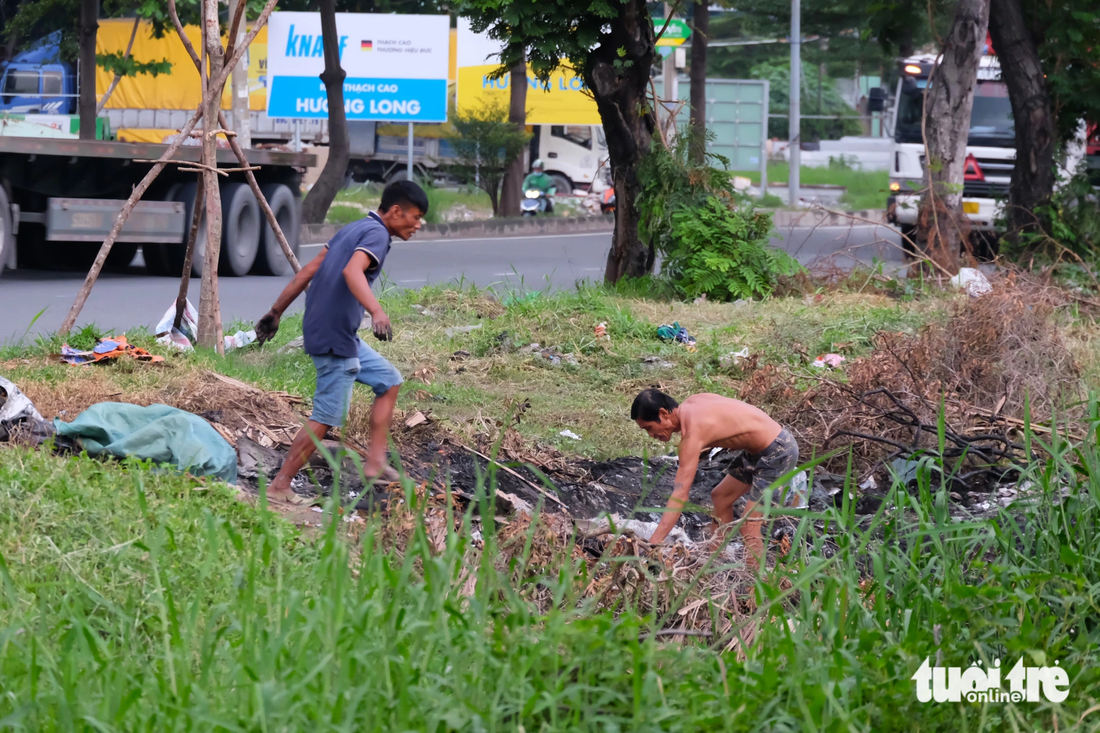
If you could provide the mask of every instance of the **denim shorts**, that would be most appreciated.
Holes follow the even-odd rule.
[[[359,356],[349,358],[332,355],[312,355],[317,375],[311,420],[330,427],[342,427],[349,410],[353,384],[357,382],[370,386],[376,395],[381,395],[404,381],[395,367],[362,340],[358,339]]]

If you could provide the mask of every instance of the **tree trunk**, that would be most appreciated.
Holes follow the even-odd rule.
[[[691,39],[691,51],[689,76],[690,82],[690,125],[692,145],[691,154],[692,160],[699,164],[704,163],[706,151],[706,88],[705,84],[707,76],[707,48],[709,29],[709,0],[694,3],[694,18]]]
[[[96,139],[96,96],[95,81],[96,63],[95,59],[98,9],[98,0],[81,0],[81,24],[79,40],[79,94],[78,99],[79,139]]]
[[[639,217],[636,200],[640,187],[637,171],[641,158],[649,152],[656,124],[651,100],[647,99],[647,88],[654,55],[654,28],[645,0],[627,0],[618,5],[618,21],[610,23],[611,31],[589,55],[585,71],[585,83],[592,93],[602,120],[607,140],[612,178],[616,196],[615,225],[605,273],[605,281],[613,284],[624,276],[640,277],[651,273],[655,258],[653,248],[642,243],[638,231]]]
[[[303,201],[302,210],[303,221],[307,223],[323,223],[328,210],[338,191],[343,187],[347,172],[350,146],[344,106],[343,83],[346,75],[340,63],[339,50],[339,40],[335,16],[335,0],[319,0],[325,63],[325,70],[320,77],[325,86],[328,104],[329,155],[323,170]]]
[[[1049,199],[1054,190],[1056,133],[1052,102],[1038,53],[1038,42],[1027,22],[1021,0],[998,0],[991,7],[989,25],[994,47],[1001,65],[1002,77],[1008,89],[1015,125],[1016,161],[1011,180],[1007,213],[1007,238],[1015,244],[1021,232],[1041,228],[1043,223],[1034,210]]]
[[[517,217],[521,215],[520,205],[522,197],[522,186],[525,170],[525,161],[522,151],[505,171],[500,196],[499,215],[505,217]],[[526,115],[526,102],[528,86],[525,60],[512,68],[510,79],[510,99],[509,120],[521,131],[525,129]]]
[[[204,100],[202,145],[203,181],[205,197],[207,236],[204,255],[204,266],[201,283],[197,340],[200,346],[216,349],[219,354],[224,354],[224,347],[219,297],[218,268],[220,256],[222,228],[222,214],[216,155],[217,136],[210,133],[218,129],[221,97],[224,84],[214,84],[222,71],[225,61],[218,18],[218,0],[203,0],[203,40],[209,68],[207,95]]]
[[[931,259],[946,271],[956,273],[960,265],[960,247],[968,247],[969,222],[961,212],[963,173],[976,77],[987,33],[989,14],[989,0],[958,0],[951,30],[945,41],[942,58],[934,70],[925,93],[925,127],[926,163],[925,190],[920,203],[918,239]]]

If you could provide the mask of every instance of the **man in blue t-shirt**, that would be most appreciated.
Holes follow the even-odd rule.
[[[406,241],[418,230],[429,205],[425,192],[412,181],[397,181],[383,189],[379,210],[341,229],[318,256],[301,269],[282,292],[269,312],[254,327],[261,343],[276,335],[281,315],[310,283],[303,325],[304,351],[312,357],[317,374],[313,411],[306,427],[296,435],[283,465],[267,490],[268,499],[297,505],[311,503],[293,492],[289,484],[315,449],[315,443],[327,435],[331,427],[342,427],[349,409],[353,384],[357,381],[371,387],[375,394],[370,420],[370,432],[365,473],[369,480],[392,481],[398,476],[386,460],[387,436],[402,379],[398,370],[357,336],[364,312],[370,312],[374,335],[383,341],[391,338],[390,320],[370,289],[381,272],[393,235]]]

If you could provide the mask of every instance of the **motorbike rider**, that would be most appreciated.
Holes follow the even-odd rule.
[[[536,159],[532,165],[532,170],[523,181],[522,188],[524,192],[531,190],[536,190],[547,196],[546,207],[547,212],[553,211],[552,198],[556,191],[556,187],[552,178],[544,172],[544,162],[540,159]]]

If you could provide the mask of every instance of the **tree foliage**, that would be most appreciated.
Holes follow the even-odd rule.
[[[684,134],[677,137],[671,151],[657,141],[639,171],[644,186],[639,202],[642,234],[663,257],[662,273],[683,297],[694,298],[704,294],[712,300],[745,299],[767,295],[772,291],[779,276],[793,274],[800,267],[788,254],[768,244],[772,226],[770,215],[754,210],[750,201],[733,190],[727,160],[711,153],[702,164],[691,161],[692,135]]]
[[[522,155],[529,138],[528,134],[509,122],[508,108],[500,103],[486,105],[461,115],[452,114],[454,133],[447,138],[454,149],[456,161],[450,168],[458,177],[467,181],[476,181],[477,185],[489,195],[495,216],[498,212],[502,181],[509,165]]]

